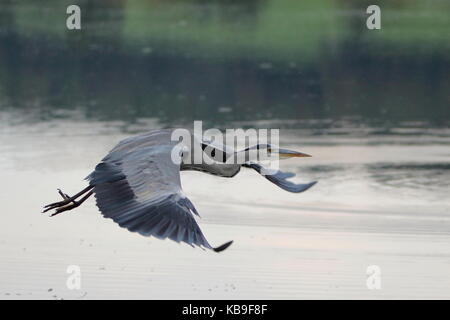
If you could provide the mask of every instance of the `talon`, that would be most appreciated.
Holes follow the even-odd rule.
[[[45,206],[43,212],[44,213],[50,210],[60,207],[64,206],[70,203],[69,199],[68,199],[61,202],[56,203]]]
[[[93,194],[93,186],[89,186],[84,189],[78,193],[71,197],[59,189],[57,189],[59,195],[65,200],[61,201],[52,203],[45,206],[42,212],[43,213],[53,209],[57,210],[49,216],[53,216],[65,211],[73,209],[77,207]],[[81,196],[86,193],[79,201],[74,200]]]
[[[58,192],[64,200],[68,200],[66,199],[70,197],[66,196],[68,195],[64,193],[60,190],[62,189],[57,189]]]
[[[63,201],[62,201],[49,204],[43,207],[46,208],[51,208],[60,206],[65,204],[69,202],[67,201],[69,199],[67,199]]]
[[[65,206],[71,202],[75,203],[75,201],[70,199],[72,198],[71,197],[61,191],[61,189],[57,189],[58,192],[64,200],[62,201],[52,203],[45,206],[44,205],[44,210],[41,212],[43,213],[56,208]]]
[[[61,189],[57,189],[58,191],[58,192],[64,200],[70,200],[71,197],[67,194],[61,191]],[[73,203],[76,203],[74,202],[76,201],[72,200]]]

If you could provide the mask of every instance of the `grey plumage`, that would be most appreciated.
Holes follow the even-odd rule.
[[[137,232],[145,236],[153,236],[161,239],[168,238],[172,240],[210,249],[213,249],[202,233],[193,216],[198,214],[195,208],[188,198],[182,193],[179,171],[179,165],[174,164],[171,158],[171,152],[176,143],[170,140],[170,130],[152,132],[132,139],[126,139],[122,141],[110,152],[87,178],[94,191],[97,205],[104,217],[112,219],[121,226],[133,232]]]
[[[55,214],[77,206],[93,193],[96,199],[96,203],[103,216],[111,219],[122,227],[145,236],[152,236],[162,239],[168,238],[178,242],[184,242],[190,245],[220,251],[226,249],[232,241],[215,248],[209,244],[199,227],[194,217],[199,214],[191,202],[183,193],[180,180],[180,170],[195,170],[226,177],[233,177],[239,172],[242,166],[252,168],[261,173],[263,168],[258,164],[250,162],[243,165],[214,162],[210,164],[194,164],[186,163],[186,155],[180,149],[178,165],[172,158],[172,152],[179,142],[171,140],[172,130],[155,130],[144,134],[128,138],[118,143],[102,160],[87,178],[90,186],[71,198],[59,191],[65,200],[60,202],[47,205],[45,211],[52,209],[57,209]],[[303,192],[316,182],[305,185],[298,185],[286,180],[293,174],[279,172],[272,176],[264,176],[269,180],[284,189],[291,192]],[[79,204],[74,200],[89,191]],[[230,156],[230,149],[222,148],[227,151],[227,156]],[[67,207],[73,201],[73,205]]]

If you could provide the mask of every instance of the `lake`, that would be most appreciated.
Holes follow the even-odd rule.
[[[0,299],[281,299],[450,298],[450,197],[450,106],[449,3],[445,1],[380,2],[383,17],[381,30],[366,30],[366,12],[360,1],[267,1],[225,2],[187,1],[166,4],[155,1],[111,1],[108,6],[81,0],[82,31],[68,31],[65,24],[67,2],[46,0],[37,5],[31,1],[4,1],[0,6],[0,168],[3,181],[0,194],[4,217],[0,229]],[[191,127],[194,120],[202,120],[205,128],[280,128],[280,146],[312,154],[312,158],[282,161],[281,169],[296,173],[295,182],[320,181],[312,189],[300,194],[289,194],[248,169],[231,180],[193,172],[182,172],[183,189],[200,213],[199,225],[213,246],[232,239],[235,243],[220,255],[169,241],[143,237],[126,231],[100,215],[92,199],[74,211],[51,218],[40,212],[44,204],[58,200],[57,187],[72,195],[86,186],[83,179],[115,144],[125,137],[157,128]],[[79,265],[81,272],[81,289],[71,291],[66,285],[69,265]],[[381,290],[368,290],[366,268],[375,265],[381,269]]]

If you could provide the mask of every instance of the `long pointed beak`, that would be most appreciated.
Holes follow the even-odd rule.
[[[274,150],[275,153],[276,151],[279,155],[281,159],[284,159],[296,157],[310,157],[312,156],[308,154],[295,151],[286,149],[276,149],[278,150]]]

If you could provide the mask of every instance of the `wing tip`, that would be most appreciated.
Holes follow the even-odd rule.
[[[318,183],[317,179],[316,181],[314,181],[310,183],[309,182],[310,187],[311,187],[317,184]]]
[[[217,247],[213,248],[212,249],[216,252],[221,252],[227,249],[233,242],[233,240],[229,241]]]
[[[308,183],[304,185],[297,185],[299,186],[303,186],[297,190],[294,190],[290,192],[296,193],[300,193],[306,191],[318,183],[318,181],[315,181]]]

